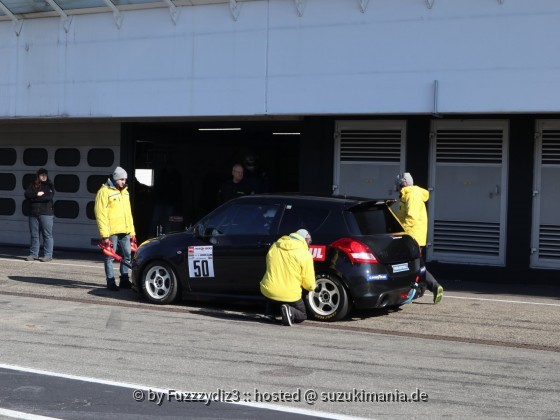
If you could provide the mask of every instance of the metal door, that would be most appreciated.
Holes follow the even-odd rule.
[[[394,189],[394,180],[397,174],[405,170],[406,121],[337,121],[335,132],[335,160],[333,194],[374,198],[397,198]]]
[[[0,124],[0,177],[0,224],[2,228],[2,242],[17,245],[28,245],[30,241],[28,223],[28,219],[24,212],[24,190],[34,178],[37,169],[42,166],[49,171],[49,178],[55,187],[54,206],[55,219],[53,228],[54,246],[58,247],[78,249],[92,249],[91,241],[99,236],[93,210],[95,194],[120,160],[120,128],[118,124],[31,124]],[[129,169],[129,182],[133,181],[132,173]]]
[[[499,265],[505,265],[507,185],[508,121],[462,121],[433,121],[430,142],[430,174],[429,181],[431,193],[429,204],[429,229],[428,260],[451,262]]]
[[[560,218],[557,207],[560,200],[560,120],[537,121],[535,140],[535,154],[533,200],[532,241],[530,266],[536,268],[560,268]]]

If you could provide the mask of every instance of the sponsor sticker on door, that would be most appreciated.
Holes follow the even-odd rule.
[[[214,277],[213,256],[213,246],[188,246],[188,261],[189,277],[199,278],[204,277]]]
[[[314,261],[324,261],[326,257],[326,246],[316,245],[310,245],[309,247],[309,251],[310,251],[313,257]]]

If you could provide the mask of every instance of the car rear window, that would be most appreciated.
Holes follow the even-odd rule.
[[[403,232],[404,230],[402,226],[392,212],[385,206],[373,206],[369,207],[358,207],[346,212],[346,218],[351,230],[356,232],[358,234],[366,235],[392,233]]]

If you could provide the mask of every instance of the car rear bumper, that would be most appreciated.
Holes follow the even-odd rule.
[[[410,290],[410,286],[406,286],[398,289],[393,289],[388,291],[380,292],[372,289],[369,293],[353,294],[355,308],[360,309],[373,309],[401,305],[405,300]]]

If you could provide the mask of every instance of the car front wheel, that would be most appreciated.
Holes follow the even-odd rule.
[[[344,318],[350,310],[350,306],[346,290],[339,279],[335,276],[328,274],[318,274],[316,280],[317,287],[314,292],[309,292],[306,297],[305,302],[311,319],[323,321],[336,321]]]
[[[144,295],[151,303],[164,304],[172,303],[177,296],[178,290],[178,280],[172,268],[166,262],[151,262],[143,272],[141,280],[142,290]]]

